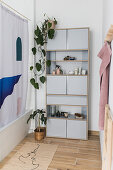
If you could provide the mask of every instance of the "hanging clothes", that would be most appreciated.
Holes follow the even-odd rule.
[[[112,52],[110,46],[106,41],[104,44],[104,45],[100,51],[98,55],[98,56],[102,61],[100,68],[100,96],[99,111],[99,126],[100,130],[103,130],[104,128],[104,123],[105,109],[105,105],[108,104],[109,87],[109,72],[110,64],[111,56]]]

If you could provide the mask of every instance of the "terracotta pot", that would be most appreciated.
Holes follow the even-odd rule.
[[[57,67],[56,74],[59,75],[60,75],[61,72],[59,67],[58,69]]]
[[[46,130],[45,129],[44,127],[41,127],[39,132],[39,128],[37,128],[34,130],[35,140],[39,141],[43,139],[44,139]]]
[[[52,23],[52,27],[51,25],[50,29],[55,29],[55,25],[54,21],[50,20],[48,22]]]

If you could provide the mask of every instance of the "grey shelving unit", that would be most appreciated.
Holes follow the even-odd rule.
[[[56,34],[54,39],[48,41],[47,48],[46,58],[50,60],[51,60],[51,64],[50,68],[46,67],[46,75],[47,79],[46,88],[46,100],[47,122],[47,134],[46,132],[47,137],[71,138],[74,139],[83,139],[87,140],[88,138],[88,100],[89,78],[89,28],[68,28],[66,29],[57,29],[55,34]],[[51,106],[56,106],[56,109],[61,111],[68,112],[70,113],[68,117],[69,118],[59,117],[51,117]],[[85,75],[71,75],[70,76],[69,71],[74,71],[76,67],[80,67],[83,69],[87,70],[87,74]],[[56,65],[60,65],[64,73],[63,75],[52,75],[52,71],[55,69]],[[84,119],[76,119],[74,115],[74,113],[81,113],[84,115]],[[76,57],[76,60],[70,61],[71,60],[65,61],[63,60],[65,56],[69,56]]]

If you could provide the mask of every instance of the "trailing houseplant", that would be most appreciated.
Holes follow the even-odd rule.
[[[30,67],[30,70],[33,71],[34,75],[30,80],[30,82],[34,87],[35,89],[39,89],[40,83],[43,83],[44,84],[46,80],[45,76],[43,74],[45,70],[45,62],[48,67],[51,65],[51,61],[50,60],[46,60],[46,47],[48,39],[53,39],[55,34],[55,26],[57,23],[56,19],[54,18],[50,18],[45,15],[43,16],[46,17],[40,27],[39,28],[38,24],[34,32],[35,36],[34,38],[36,46],[32,48],[32,52],[35,58],[36,63],[35,64],[35,65]],[[40,56],[39,58],[37,55],[36,55],[39,51]]]
[[[37,109],[37,110],[33,112],[34,113],[30,115],[27,121],[27,124],[31,119],[35,119],[37,121],[38,125],[38,126],[35,130],[35,138],[36,140],[40,140],[44,138],[44,135],[45,131],[44,133],[45,130],[42,126],[41,128],[41,124],[43,124],[43,122],[46,126],[47,117],[45,117],[45,111],[43,109],[39,110],[41,109]]]

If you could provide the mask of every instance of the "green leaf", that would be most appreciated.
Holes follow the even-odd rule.
[[[44,117],[44,123],[46,126],[47,121],[47,117]]]
[[[28,119],[27,121],[27,125],[30,120],[31,119],[33,118],[33,114],[31,114]]]
[[[37,37],[41,34],[41,31],[39,27],[37,25],[37,28],[34,32]]]
[[[48,37],[49,39],[53,39],[55,31],[54,29],[49,29],[48,32]]]
[[[42,47],[44,44],[43,35],[41,35],[37,38],[34,38],[38,46],[40,44]]]
[[[46,80],[47,79],[43,76],[41,76],[40,79],[40,81],[44,84]]]
[[[52,24],[53,23],[48,22],[48,28],[51,28]]]
[[[57,21],[54,17],[54,24],[57,25]]]
[[[42,52],[45,57],[46,53],[44,49],[42,49]]]
[[[40,71],[42,67],[40,63],[36,63],[36,67],[37,71]]]
[[[32,67],[31,65],[30,70],[33,70],[33,66]]]
[[[46,64],[49,68],[51,65],[51,60],[47,60],[46,63]]]
[[[32,78],[31,77],[30,82],[34,87],[35,81],[35,80],[36,79]]]
[[[40,43],[38,38],[34,38],[38,46]]]
[[[35,83],[34,86],[36,89],[39,89],[39,84],[37,83]]]
[[[38,113],[39,112],[35,111],[33,113],[33,120],[35,117]]]
[[[37,51],[35,47],[33,48],[32,49],[33,55],[35,55]]]

